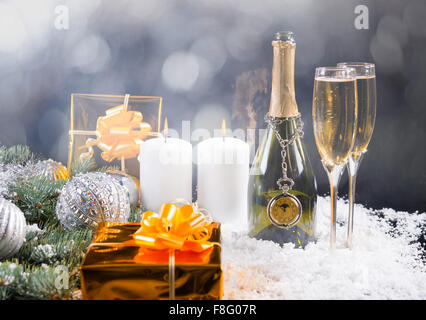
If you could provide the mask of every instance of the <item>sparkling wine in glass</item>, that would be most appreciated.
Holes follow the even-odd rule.
[[[347,247],[352,248],[353,236],[353,228],[354,206],[355,198],[356,178],[358,169],[363,157],[367,150],[374,128],[376,113],[376,86],[375,65],[371,63],[355,62],[344,62],[337,65],[339,67],[347,67],[355,69],[358,95],[358,122],[354,146],[351,154],[348,160],[347,165],[349,176],[349,210],[348,219],[347,242]]]
[[[348,67],[318,67],[315,72],[315,76],[313,98],[313,123],[315,139],[318,150],[321,157],[323,166],[328,176],[330,185],[331,207],[331,217],[330,246],[331,250],[335,250],[336,240],[336,212],[338,189],[338,185],[344,168],[352,151],[356,136],[358,107],[357,98],[357,86],[355,69]]]

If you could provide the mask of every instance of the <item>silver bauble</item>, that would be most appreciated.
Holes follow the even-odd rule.
[[[18,252],[22,245],[25,239],[26,231],[26,222],[25,217],[22,211],[15,205],[11,202],[0,197],[0,259],[6,258],[12,256]]]
[[[58,218],[64,228],[69,230],[81,227],[89,227],[95,230],[100,222],[127,222],[130,212],[130,206],[129,199],[124,188],[113,178],[104,173],[95,172],[80,174],[74,177],[66,183],[62,190],[57,202],[56,213]]]
[[[137,206],[139,202],[139,188],[137,180],[129,175],[125,173],[118,171],[114,170],[110,170],[106,172],[106,173],[118,181],[126,190],[128,194],[130,200],[130,204],[133,206]]]

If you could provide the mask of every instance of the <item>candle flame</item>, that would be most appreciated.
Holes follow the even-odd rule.
[[[164,129],[163,133],[164,131],[164,136],[167,137],[168,131],[168,120],[166,116],[164,124]]]
[[[223,135],[224,137],[226,134],[226,122],[224,118],[222,121],[222,127],[221,127]]]

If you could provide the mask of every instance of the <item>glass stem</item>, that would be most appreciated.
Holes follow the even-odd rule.
[[[334,252],[336,245],[336,223],[337,207],[338,187],[340,179],[345,167],[345,164],[337,165],[328,165],[324,162],[322,162],[328,176],[330,185],[331,209],[331,218],[330,241],[330,250]]]
[[[357,155],[350,155],[347,165],[349,178],[349,205],[348,220],[347,239],[346,243],[348,248],[352,249],[353,241],[353,228],[354,210],[355,198],[356,182],[357,172],[361,161],[363,157],[364,153]]]

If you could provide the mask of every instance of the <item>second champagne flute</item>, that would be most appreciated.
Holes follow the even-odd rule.
[[[352,249],[354,208],[356,180],[357,172],[362,159],[367,150],[374,128],[376,113],[376,88],[375,65],[371,63],[357,62],[346,62],[342,63],[338,63],[337,67],[347,67],[354,68],[356,72],[358,97],[358,122],[355,143],[347,164],[349,179],[349,209],[347,235],[347,246]]]
[[[323,166],[328,176],[330,185],[331,211],[330,248],[334,251],[336,243],[336,214],[338,187],[341,175],[354,145],[357,123],[358,104],[357,103],[357,86],[355,69],[351,68],[327,67],[316,68],[315,75],[313,99],[313,125],[316,144],[321,157]]]

